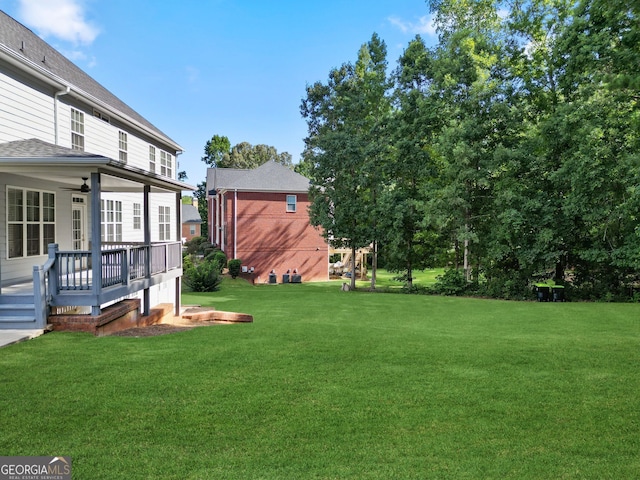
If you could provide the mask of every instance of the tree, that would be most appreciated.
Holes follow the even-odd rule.
[[[228,168],[236,168],[253,169],[269,161],[274,161],[282,164],[292,169],[292,157],[288,152],[278,153],[275,147],[262,144],[254,146],[247,142],[242,142],[232,147],[230,153],[224,159],[220,166]]]
[[[287,152],[278,153],[275,147],[262,144],[254,146],[247,142],[242,142],[231,147],[229,139],[225,136],[214,135],[211,140],[208,140],[204,148],[205,156],[201,159],[210,166],[216,168],[231,168],[252,169],[257,167],[268,161],[274,161],[282,164],[290,168],[293,167],[291,154]]]
[[[211,139],[207,141],[204,150],[204,156],[202,160],[211,167],[221,167],[225,157],[229,155],[231,148],[230,140],[225,136],[214,135]]]
[[[478,1],[466,0],[432,0],[431,4],[441,41],[430,63],[430,96],[440,104],[439,112],[443,127],[434,143],[435,150],[443,159],[443,187],[440,194],[441,223],[450,229],[456,244],[463,243],[463,263],[467,280],[471,280],[472,274],[477,278],[482,257],[487,244],[492,192],[493,155],[500,141],[502,126],[502,116],[500,84],[493,75],[499,56],[497,2],[489,0]],[[475,259],[476,269],[471,265]]]
[[[396,110],[389,120],[392,150],[383,166],[387,182],[381,201],[380,227],[383,232],[384,255],[387,268],[393,271],[401,272],[409,289],[413,288],[413,270],[433,265],[440,236],[433,224],[430,213],[429,200],[435,191],[436,181],[439,173],[433,142],[439,127],[436,113],[437,107],[426,94],[431,57],[422,40],[419,36],[411,42],[399,61],[399,66],[395,73],[396,83],[395,98]]]
[[[201,228],[201,236],[206,238],[211,242],[215,240],[208,238],[209,234],[208,225],[208,205],[207,201],[206,180],[197,185],[197,189],[193,195],[198,201],[198,209],[202,221]]]
[[[309,134],[305,141],[306,147],[304,157],[309,164],[311,208],[310,215],[312,224],[322,227],[326,237],[335,244],[351,248],[353,260],[357,249],[376,241],[376,224],[373,220],[378,213],[376,205],[382,183],[379,167],[384,123],[389,106],[386,94],[389,87],[386,77],[386,46],[375,33],[370,41],[361,47],[356,65],[348,63],[330,71],[327,85],[317,82],[307,88],[307,95],[301,106],[301,113],[307,121]],[[355,288],[355,259],[351,279],[351,287]]]

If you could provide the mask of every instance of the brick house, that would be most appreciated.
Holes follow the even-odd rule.
[[[181,214],[182,222],[182,241],[184,242],[189,241],[195,237],[201,237],[201,227],[202,221],[197,206],[197,202],[195,199],[193,204],[182,204],[182,216]]]
[[[308,193],[309,181],[303,176],[276,162],[270,161],[253,170],[222,168],[209,168],[207,174],[207,188],[209,239],[224,251],[229,259],[239,258],[255,283],[268,283],[270,272],[275,272],[278,284],[283,280],[282,274],[298,272],[303,281],[328,281],[328,246],[320,231],[310,224],[308,213],[309,201]]]

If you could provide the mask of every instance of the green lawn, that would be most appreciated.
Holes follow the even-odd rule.
[[[85,334],[52,333],[27,342],[0,349],[0,455],[71,455],[75,479],[561,479],[640,479],[640,304],[514,302],[340,291],[340,283],[251,286],[240,280],[227,281],[219,293],[185,295],[185,302],[254,314],[254,324],[205,327],[171,335],[148,338],[112,337],[95,338]]]
[[[436,277],[444,273],[444,269],[440,268],[436,269],[429,269],[421,271],[414,271],[412,275],[414,285],[426,286],[433,285],[436,281]],[[380,288],[401,289],[404,283],[394,278],[399,274],[390,272],[381,269],[376,272],[376,287]],[[370,280],[361,281],[358,278],[356,286],[365,288],[370,286]],[[347,282],[350,280],[345,278],[340,281]],[[369,276],[371,273],[369,270]]]

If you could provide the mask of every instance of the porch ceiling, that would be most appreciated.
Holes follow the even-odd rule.
[[[77,189],[83,184],[83,177],[91,178],[91,173],[101,173],[101,191],[124,192],[141,192],[145,185],[149,185],[152,192],[179,192],[185,190],[195,190],[195,187],[176,180],[148,172],[144,170],[104,156],[81,152],[58,146],[35,139],[0,144],[0,173],[9,173],[54,182],[61,188]]]
[[[0,164],[0,173],[10,173],[28,178],[44,180],[55,184],[58,188],[72,190],[79,189],[83,183],[83,178],[88,178],[87,185],[91,184],[91,173],[101,173],[101,192],[142,192],[145,184],[149,184],[153,193],[162,193],[186,190],[195,190],[192,186],[175,182],[167,182],[160,179],[143,174],[132,175],[127,172],[117,169],[101,167],[99,168],[92,164],[84,165],[75,161],[74,165],[59,166],[31,164],[27,166],[9,166]]]

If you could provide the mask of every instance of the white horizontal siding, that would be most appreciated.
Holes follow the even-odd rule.
[[[140,168],[149,171],[149,143],[137,137],[133,136],[129,133],[128,138],[128,164],[134,167]]]
[[[54,142],[54,108],[52,96],[31,88],[10,76],[0,73],[0,142],[34,138],[50,142]]]
[[[71,108],[84,112],[85,152],[102,155],[117,160],[119,159],[119,131],[127,132],[127,164],[134,167],[149,171],[149,149],[150,143],[144,138],[139,137],[130,131],[112,124],[94,116],[91,108],[82,109],[75,105],[60,102],[58,115],[59,121],[59,145],[71,147]],[[156,172],[160,173],[160,157],[162,148],[155,145],[156,151]],[[172,154],[173,161],[172,178],[176,178],[176,157]]]

